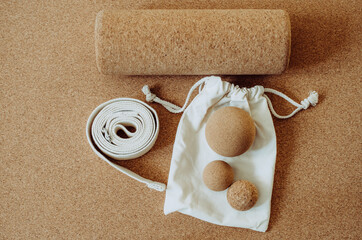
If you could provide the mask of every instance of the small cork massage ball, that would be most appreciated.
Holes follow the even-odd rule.
[[[208,145],[217,153],[223,156],[228,157],[234,157],[242,154],[248,150],[253,143],[256,134],[256,130],[254,122],[249,113],[244,110],[237,107],[223,107],[212,114],[208,120],[206,125],[205,134]]]
[[[203,172],[203,179],[204,183],[210,190],[217,191],[222,191],[226,189],[232,184],[234,179],[234,175],[232,167],[227,163],[223,161],[219,160],[210,163],[206,166]]]
[[[253,184],[248,181],[244,180],[239,180],[235,182],[234,182],[228,190],[227,193],[227,200],[231,206],[235,209],[240,211],[244,211],[248,210],[254,206],[258,199],[258,192],[256,188]]]

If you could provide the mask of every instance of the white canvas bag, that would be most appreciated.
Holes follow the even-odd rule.
[[[317,92],[312,92],[309,97],[298,104],[286,96],[274,90],[257,86],[250,88],[241,88],[228,82],[222,81],[219,77],[211,76],[200,80],[190,89],[185,105],[181,108],[160,99],[150,92],[148,86],[144,86],[143,91],[146,96],[147,101],[153,101],[161,104],[170,111],[174,113],[184,112],[179,123],[174,145],[163,213],[167,214],[177,211],[214,224],[235,227],[249,228],[255,230],[265,232],[268,227],[277,149],[275,132],[272,118],[268,106],[275,116],[281,118],[289,118],[302,109],[308,108],[310,104],[314,105],[319,101]],[[214,152],[208,145],[205,138],[205,125],[211,114],[218,109],[227,106],[233,106],[241,108],[248,112],[254,120],[256,128],[256,138],[251,148],[242,155],[235,157],[223,157]],[[204,185],[202,178],[203,169],[206,165],[215,160],[224,160],[232,166],[235,176],[234,180],[248,180],[258,188],[259,198],[254,207],[247,211],[237,211],[228,204],[226,197],[226,191],[216,192],[209,189]],[[287,116],[278,116],[272,107],[271,102],[265,94],[267,92],[274,93],[284,98],[297,107],[293,113]],[[187,108],[186,107],[192,92],[199,86],[199,93]]]

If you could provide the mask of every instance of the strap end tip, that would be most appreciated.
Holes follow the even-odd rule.
[[[150,183],[146,185],[151,189],[152,189],[162,192],[166,190],[166,185],[162,183],[154,182]]]

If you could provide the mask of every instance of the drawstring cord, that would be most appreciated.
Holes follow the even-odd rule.
[[[158,103],[162,105],[169,111],[173,113],[179,113],[183,112],[186,108],[192,94],[194,90],[198,87],[199,87],[199,93],[202,89],[202,84],[208,79],[206,78],[202,78],[202,79],[195,83],[190,89],[184,104],[182,108],[178,106],[167,101],[163,100],[159,98],[154,94],[150,91],[150,89],[148,85],[143,86],[142,91],[145,94],[147,103],[148,102],[154,102]]]
[[[315,91],[310,92],[310,95],[306,99],[302,100],[300,104],[290,98],[284,94],[276,90],[268,88],[264,88],[264,93],[272,93],[286,100],[297,108],[290,114],[285,116],[282,116],[276,113],[269,97],[265,94],[263,95],[266,99],[271,112],[276,117],[280,119],[286,119],[291,117],[301,110],[309,108],[310,105],[315,106],[318,102],[318,93]],[[186,108],[192,94],[195,89],[199,86],[199,93],[202,89],[202,86],[209,77],[205,77],[200,80],[193,85],[190,89],[184,104],[182,108],[178,106],[167,101],[161,99],[151,92],[148,85],[143,86],[142,91],[145,94],[147,102],[154,102],[158,103],[162,105],[169,111],[173,113],[179,113],[183,112]]]
[[[293,116],[298,112],[303,109],[305,110],[305,109],[309,108],[310,105],[315,106],[318,102],[318,93],[315,91],[311,91],[309,96],[306,99],[302,100],[300,104],[296,102],[284,94],[276,90],[268,88],[265,88],[263,93],[272,93],[283,98],[296,107],[297,107],[291,114],[284,116],[277,114],[273,107],[272,103],[268,96],[265,94],[264,95],[268,103],[270,110],[274,116],[281,119],[285,119],[289,118]]]

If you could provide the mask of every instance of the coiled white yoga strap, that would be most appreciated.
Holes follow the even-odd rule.
[[[299,104],[284,94],[276,90],[268,88],[263,88],[261,85],[260,87],[264,89],[264,93],[272,93],[277,95],[283,98],[296,107],[297,107],[292,113],[286,116],[282,116],[276,113],[274,109],[271,101],[268,96],[264,94],[271,112],[276,117],[281,119],[285,119],[289,118],[293,116],[298,112],[303,109],[307,109],[310,105],[315,106],[318,102],[318,93],[315,91],[311,91],[309,96],[305,99]],[[193,85],[190,89],[184,104],[182,108],[167,101],[161,99],[151,92],[148,85],[143,86],[142,90],[146,97],[146,102],[156,102],[162,105],[169,111],[173,113],[179,113],[183,112],[186,108],[191,96],[192,92],[199,86],[199,93],[202,89],[202,84],[210,77],[206,77],[201,79]]]
[[[159,131],[159,121],[156,111],[151,107],[140,100],[128,98],[119,98],[108,101],[102,104],[95,109],[90,116],[87,123],[87,128],[86,132],[89,143],[96,154],[105,161],[116,169],[134,179],[146,184],[150,188],[160,191],[164,191],[166,187],[165,184],[152,181],[144,178],[121,166],[116,164],[111,160],[124,160],[133,159],[141,156],[148,152],[153,146],[157,138]],[[118,131],[123,131],[126,136],[122,137],[117,134]],[[126,128],[131,127],[135,129],[134,133]]]

